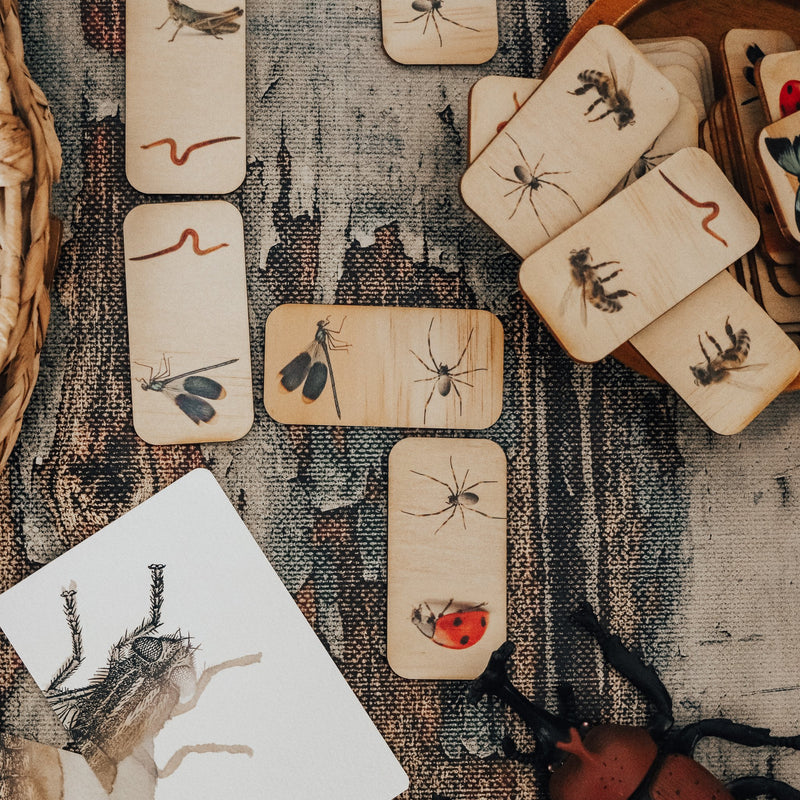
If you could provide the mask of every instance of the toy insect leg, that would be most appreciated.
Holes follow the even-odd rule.
[[[713,737],[750,747],[769,746],[780,746],[800,750],[800,735],[789,737],[771,736],[769,729],[749,726],[721,718],[703,720],[688,726],[677,732],[671,748],[676,751],[691,756],[698,742],[704,737]]]
[[[502,741],[502,747],[505,757],[523,764],[531,765],[536,763],[541,759],[536,751],[521,751],[510,736],[506,734]]]
[[[574,616],[575,620],[594,636],[600,646],[607,661],[614,668],[640,690],[655,707],[656,713],[649,729],[655,733],[661,733],[669,729],[673,723],[672,700],[666,688],[653,668],[645,664],[639,656],[629,650],[616,635],[610,634],[600,623],[593,609],[588,603],[583,603]]]
[[[775,798],[775,800],[800,800],[800,791],[783,782],[772,779],[760,777],[746,777],[734,781],[726,787],[735,800],[752,800],[763,795]]]
[[[67,589],[60,594],[64,599],[64,612],[71,635],[72,645],[72,653],[70,657],[55,674],[46,692],[51,692],[56,689],[75,672],[84,659],[82,648],[82,639],[80,621],[77,612],[77,607],[75,599],[76,589]]]

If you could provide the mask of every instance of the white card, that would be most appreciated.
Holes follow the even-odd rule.
[[[391,800],[408,787],[406,775],[210,472],[197,469],[1,595],[0,626],[56,709],[108,791],[112,787],[115,796],[184,800],[189,797],[300,800]],[[79,639],[83,658],[74,670],[75,644]],[[119,688],[124,686],[131,705],[124,708]]]

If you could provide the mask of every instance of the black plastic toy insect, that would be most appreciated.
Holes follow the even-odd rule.
[[[601,311],[608,313],[615,313],[623,309],[619,298],[636,295],[627,289],[619,289],[612,292],[607,292],[604,285],[620,274],[623,270],[617,269],[603,277],[599,277],[599,269],[620,262],[613,260],[592,264],[591,259],[590,248],[586,247],[578,250],[571,250],[569,258],[572,282],[565,291],[561,305],[561,315],[566,312],[571,291],[576,288],[580,291],[581,301],[581,316],[583,324],[587,325],[587,303]]]
[[[508,218],[511,219],[516,213],[523,199],[527,195],[531,206],[546,235],[550,236],[549,232],[542,219],[534,202],[533,195],[545,186],[553,187],[569,198],[581,214],[581,209],[570,193],[553,181],[547,180],[545,176],[569,174],[569,171],[547,171],[539,173],[538,170],[544,158],[544,153],[533,168],[529,164],[518,142],[505,130],[504,133],[515,145],[524,164],[514,166],[513,170],[515,178],[511,178],[503,175],[497,170],[490,166],[493,172],[504,181],[516,184],[515,188],[504,194],[504,197],[508,197],[516,192],[520,192],[514,208]]]
[[[154,374],[153,368],[149,366],[150,374],[148,380],[140,379],[141,388],[146,391],[162,392],[172,396],[179,409],[196,424],[203,422],[208,423],[215,415],[216,411],[207,400],[218,400],[226,397],[226,392],[221,383],[198,373],[214,370],[238,362],[238,358],[171,376],[170,359],[164,355],[158,373]],[[182,391],[170,385],[181,380]],[[147,365],[135,362],[141,366]]]
[[[472,490],[483,484],[498,483],[494,480],[482,480],[466,486],[469,469],[466,470],[463,480],[459,482],[455,473],[452,456],[450,459],[450,469],[454,481],[452,486],[444,481],[430,475],[411,469],[412,473],[426,478],[445,487],[449,493],[446,506],[439,511],[424,513],[419,513],[403,510],[402,513],[419,517],[437,516],[446,513],[449,509],[450,513],[434,532],[435,535],[453,518],[457,511],[461,514],[463,527],[466,531],[465,509],[490,519],[501,519],[505,518],[488,514],[474,507],[480,500],[479,495]]]
[[[446,397],[452,389],[458,398],[459,404],[459,415],[463,411],[461,394],[458,388],[458,383],[472,388],[473,384],[466,381],[461,376],[480,371],[486,371],[487,368],[476,368],[455,372],[463,360],[469,346],[474,330],[471,329],[465,345],[456,363],[451,367],[443,362],[437,362],[432,352],[431,341],[431,330],[435,320],[431,319],[427,336],[428,351],[431,362],[430,366],[417,354],[412,350],[408,350],[428,371],[434,373],[433,377],[417,379],[413,382],[423,382],[434,381],[433,386],[424,406],[423,417],[423,424],[426,423],[427,408],[436,390],[442,397]]]
[[[594,727],[575,723],[565,716],[553,714],[528,700],[511,684],[507,672],[507,661],[515,648],[509,641],[494,652],[484,673],[474,681],[471,690],[473,699],[488,693],[506,703],[520,715],[539,743],[537,755],[521,753],[509,739],[505,744],[507,755],[530,761],[540,760],[551,768],[549,793],[552,800],[746,800],[768,794],[780,800],[800,800],[800,792],[780,781],[757,776],[737,779],[726,787],[691,756],[701,738],[714,737],[751,747],[769,745],[800,749],[800,736],[775,737],[767,730],[736,723],[725,719],[706,719],[679,729],[673,729],[672,700],[656,672],[601,625],[591,607],[584,604],[575,619],[594,635],[610,665],[644,693],[656,710],[648,729],[607,723]]]
[[[716,350],[716,354],[712,357],[703,344],[702,338],[698,334],[698,342],[705,360],[700,363],[690,367],[696,385],[707,386],[729,379],[731,372],[764,367],[766,364],[743,364],[748,356],[750,348],[750,336],[744,328],[734,332],[728,317],[725,324],[725,331],[731,343],[730,347],[723,350],[718,341],[706,331],[705,336]]]
[[[439,41],[440,47],[443,46],[443,41],[436,17],[438,15],[441,19],[459,27],[479,33],[478,29],[465,25],[443,15],[440,8],[444,5],[444,0],[413,0],[412,4],[412,9],[421,13],[417,16],[409,20],[397,21],[397,24],[411,24],[425,16],[425,21],[422,34],[424,36],[427,30],[429,22],[433,22]]]
[[[602,102],[608,109],[589,122],[599,121],[612,115],[619,130],[635,123],[635,115],[627,88],[620,86],[613,61],[609,54],[609,69],[610,75],[598,70],[592,69],[582,71],[577,77],[581,85],[569,94],[582,95],[593,89],[598,93],[597,99],[592,102],[584,114],[586,117]],[[629,64],[632,70],[633,64],[632,60]],[[632,74],[627,77],[632,78]]]
[[[313,340],[307,348],[292,359],[279,373],[281,377],[280,384],[286,392],[292,392],[302,385],[302,398],[307,404],[317,400],[326,386],[329,374],[336,414],[341,420],[341,414],[329,350],[346,350],[351,346],[333,336],[340,333],[346,318],[345,316],[338,330],[329,329],[330,317],[317,322],[317,330]],[[320,358],[324,355],[325,362]]]

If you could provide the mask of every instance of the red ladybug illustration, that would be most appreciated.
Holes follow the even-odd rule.
[[[784,85],[781,90],[779,98],[779,102],[782,118],[800,110],[800,81],[796,80],[789,80]]]
[[[482,638],[488,626],[489,613],[485,607],[485,603],[464,607],[448,612],[455,602],[451,598],[439,614],[435,613],[428,602],[422,603],[413,610],[411,620],[421,633],[436,644],[451,649],[465,649],[474,645]],[[465,604],[457,603],[457,607]],[[422,610],[427,608],[427,614]]]

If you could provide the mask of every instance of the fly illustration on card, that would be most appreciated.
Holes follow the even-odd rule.
[[[167,0],[169,16],[156,30],[160,30],[171,20],[178,26],[169,41],[174,41],[180,30],[185,26],[211,36],[217,39],[221,39],[223,34],[231,34],[239,30],[241,23],[234,21],[244,14],[243,9],[237,6],[222,12],[210,12],[200,11],[176,0]]]
[[[554,181],[548,180],[546,176],[570,174],[570,171],[538,171],[545,157],[544,152],[534,167],[530,165],[520,145],[508,131],[504,130],[502,135],[507,136],[515,145],[523,163],[513,166],[514,177],[509,177],[490,166],[491,170],[502,180],[516,185],[515,187],[504,194],[504,198],[519,192],[514,208],[508,218],[513,218],[526,195],[533,210],[546,235],[550,236],[549,232],[541,217],[534,200],[534,193],[537,193],[545,187],[550,187],[557,190],[568,197],[575,206],[579,213],[583,213],[579,205],[568,191]]]
[[[783,170],[791,176],[795,190],[794,212],[796,225],[800,228],[800,186],[797,182],[800,177],[800,134],[791,140],[786,137],[765,137],[764,142],[766,147],[771,156]]]
[[[411,621],[424,636],[439,646],[456,650],[466,649],[478,643],[486,632],[489,621],[489,612],[486,608],[487,603],[474,604],[464,603],[455,603],[452,598],[447,602],[425,601],[412,610]],[[437,612],[433,610],[432,605],[441,605],[441,610]]]
[[[312,403],[320,397],[330,377],[332,394],[337,417],[341,420],[341,411],[334,376],[330,352],[338,350],[348,350],[351,345],[338,338],[347,317],[343,317],[342,321],[338,329],[331,329],[330,324],[330,315],[326,319],[317,321],[317,329],[313,339],[309,346],[295,357],[279,371],[281,387],[288,392],[293,392],[302,385],[302,398],[305,403]]]
[[[581,85],[575,90],[568,93],[574,95],[583,95],[591,91],[596,91],[598,96],[589,106],[583,115],[588,117],[601,103],[607,108],[597,116],[588,120],[595,123],[611,115],[619,130],[635,124],[635,114],[629,92],[633,76],[634,65],[633,58],[629,59],[626,66],[626,73],[624,85],[619,82],[613,58],[609,52],[608,57],[608,64],[609,74],[595,69],[584,70],[578,74],[577,79]]]
[[[397,21],[396,24],[411,24],[424,17],[425,21],[423,26],[422,35],[426,34],[430,22],[432,21],[438,37],[440,47],[443,47],[443,38],[437,20],[437,14],[440,19],[458,27],[466,29],[475,32],[479,32],[479,29],[465,25],[443,14],[441,9],[444,4],[444,0],[413,0],[411,6],[414,11],[420,12],[418,15],[408,20]]]
[[[458,399],[459,415],[463,413],[463,401],[458,385],[474,388],[473,384],[464,379],[463,376],[486,370],[485,366],[457,371],[466,354],[475,329],[471,328],[463,349],[458,359],[454,365],[450,366],[443,362],[438,362],[433,353],[431,342],[431,333],[435,318],[432,318],[428,328],[427,341],[428,353],[431,364],[426,363],[414,350],[408,350],[428,372],[433,373],[432,377],[416,379],[414,383],[425,382],[433,382],[431,389],[424,406],[423,413],[423,424],[427,423],[427,410],[436,390],[443,397],[448,396],[452,388]]]
[[[86,659],[83,647],[83,632],[78,612],[77,589],[74,584],[62,591],[63,608],[71,641],[72,653],[54,675],[45,693],[55,712],[67,729],[70,749],[83,755],[110,796],[138,800],[151,800],[155,797],[157,782],[173,774],[189,754],[224,754],[253,756],[253,749],[247,745],[191,744],[179,748],[160,769],[152,756],[154,740],[169,720],[194,709],[209,684],[217,674],[233,668],[249,666],[261,662],[262,653],[240,656],[206,668],[198,675],[195,660],[201,647],[179,631],[169,635],[159,635],[164,594],[164,564],[150,564],[150,608],[142,622],[111,645],[106,664],[86,685],[79,688],[64,688]]]
[[[434,476],[414,470],[410,470],[414,474],[423,477],[444,487],[448,493],[445,507],[437,511],[420,513],[406,510],[401,511],[405,514],[417,517],[435,517],[450,512],[441,524],[433,531],[434,535],[439,533],[454,517],[457,511],[461,515],[463,530],[467,529],[465,510],[489,519],[502,520],[506,517],[491,515],[475,507],[480,501],[479,494],[473,490],[480,486],[490,484],[496,484],[497,480],[481,480],[467,485],[470,469],[466,470],[460,482],[456,476],[452,455],[449,460],[451,474],[453,481],[452,485]]]
[[[571,282],[565,290],[560,307],[561,316],[567,315],[570,298],[575,288],[580,292],[581,316],[584,327],[588,321],[588,304],[601,311],[608,313],[616,313],[622,309],[621,297],[636,296],[634,292],[624,289],[617,289],[608,293],[604,285],[623,272],[622,268],[616,269],[601,278],[599,272],[602,268],[621,263],[616,260],[608,260],[595,264],[591,263],[592,258],[589,246],[584,248],[571,250],[569,260],[571,271]]]
[[[759,387],[749,385],[735,380],[732,375],[738,371],[764,368],[765,363],[744,364],[750,352],[751,337],[744,327],[735,332],[728,317],[725,323],[725,331],[731,345],[723,350],[717,339],[706,330],[705,337],[716,352],[712,356],[703,344],[702,334],[698,334],[698,343],[704,357],[703,361],[689,367],[696,385],[705,387],[726,381],[740,388],[759,392]]]
[[[208,400],[221,400],[227,395],[221,382],[200,374],[221,368],[237,362],[238,358],[191,370],[175,375],[171,375],[171,359],[163,354],[157,373],[151,365],[136,361],[137,365],[148,368],[150,372],[148,379],[140,378],[139,380],[142,390],[160,392],[172,398],[179,409],[196,424],[210,422],[217,412]]]

